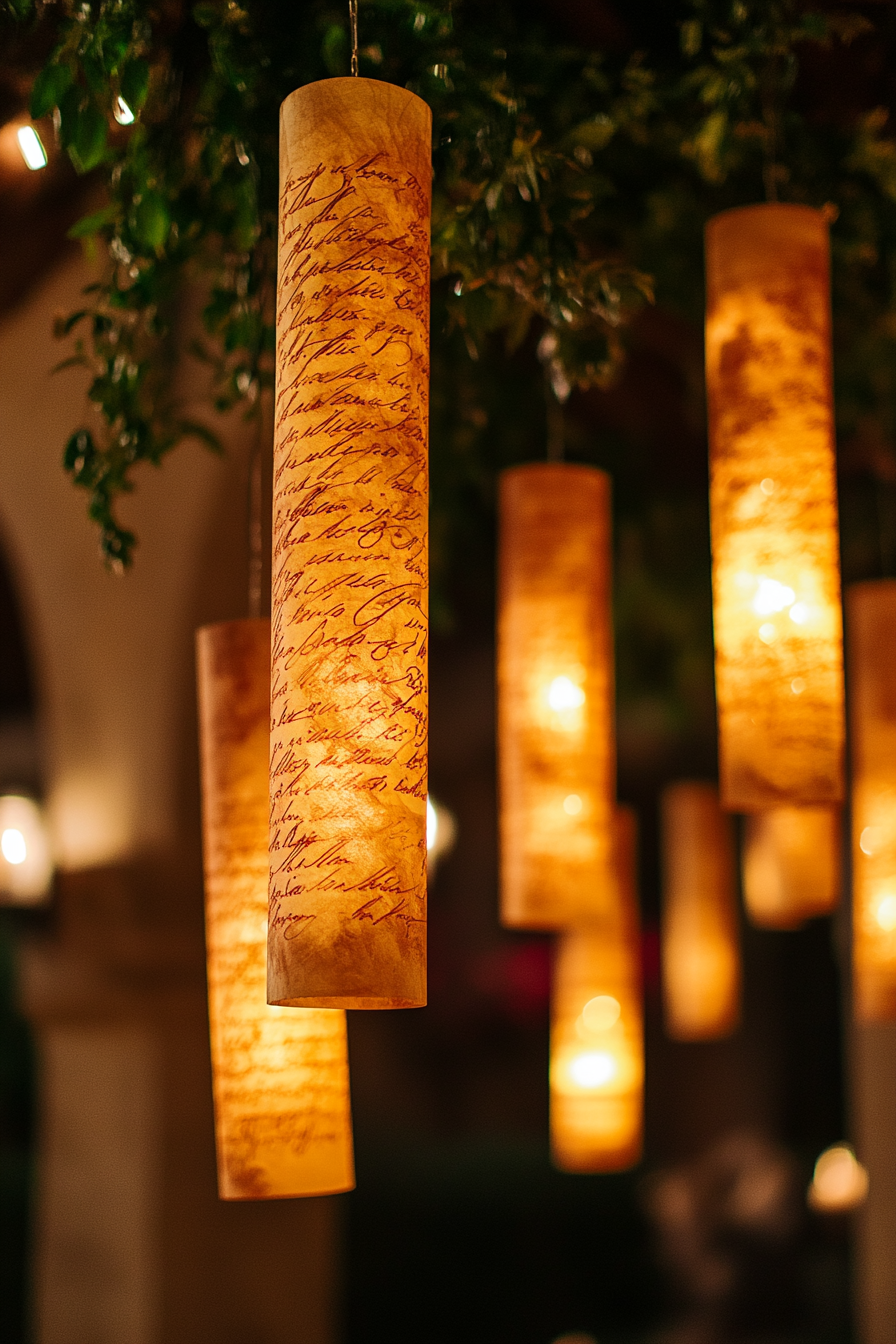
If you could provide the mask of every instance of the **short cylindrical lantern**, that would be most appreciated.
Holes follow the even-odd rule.
[[[859,1021],[896,1021],[896,580],[881,580],[855,584],[847,590],[847,616],[852,802],[853,927],[853,1002]]]
[[[363,1008],[412,1007],[425,1003],[427,720],[427,653],[428,369],[431,115],[426,103],[402,87],[358,77],[312,83],[291,94],[281,108],[279,261],[272,574],[271,866],[268,1000],[277,1004]]]
[[[606,474],[588,466],[540,463],[509,469],[501,477],[498,639],[498,722],[502,922],[509,927],[562,928],[596,914],[601,893],[611,890],[612,839],[615,781],[611,567],[610,481]]]
[[[666,788],[662,798],[663,896],[662,929],[662,967],[666,1033],[677,1040],[715,1039],[729,1034],[738,1024],[740,1012],[741,965],[734,874],[732,820],[722,812],[716,787],[704,782],[680,782]]]
[[[550,1122],[553,1162],[562,1170],[573,1172],[617,1171],[633,1166],[640,1158],[643,1126],[643,1031],[641,997],[639,931],[636,885],[636,830],[634,813],[621,807],[617,815],[614,889],[601,918],[565,932],[559,937],[555,960],[552,1005],[550,1085]]]
[[[330,1009],[281,1009],[266,1005],[266,935],[268,864],[268,797],[270,626],[267,620],[239,620],[200,629],[197,641],[201,744],[208,978],[219,1188],[222,1199],[256,1199],[320,1194],[352,1189],[354,1181],[345,1013]]]
[[[841,613],[831,365],[828,226],[821,212],[799,205],[769,204],[728,211],[710,220],[706,231],[707,302],[706,369],[709,418],[714,619],[721,797],[727,810],[753,812],[785,804],[836,804],[842,802],[844,729]]]
[[[831,913],[838,906],[841,890],[841,816],[839,808],[819,807],[783,807],[748,816],[745,820],[743,863],[743,883],[745,907],[751,922],[759,928],[795,929],[807,919]]]

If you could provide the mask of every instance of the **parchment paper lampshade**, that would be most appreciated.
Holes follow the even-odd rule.
[[[310,84],[289,95],[281,108],[279,261],[272,579],[271,889],[268,1000],[278,1004],[370,1008],[421,1006],[425,1001],[427,711],[428,328],[429,324],[430,110],[403,87],[347,77]]]
[[[831,913],[838,906],[841,890],[841,821],[839,808],[817,807],[783,807],[748,816],[745,820],[743,863],[744,906],[751,921],[758,928],[795,929],[807,919]]]
[[[722,811],[715,786],[700,782],[680,782],[666,788],[662,798],[663,898],[661,951],[666,1032],[678,1040],[715,1039],[729,1034],[739,1023],[741,970],[734,874],[732,822]]]
[[[561,934],[556,950],[552,1004],[550,1089],[551,1146],[554,1164],[569,1172],[617,1171],[634,1165],[641,1157],[643,1118],[643,1032],[641,998],[639,930],[635,876],[636,854],[636,821],[629,809],[618,809],[615,888],[602,918]]]
[[[843,800],[843,700],[842,637],[831,371],[828,227],[822,213],[799,205],[769,204],[728,211],[710,220],[706,231],[707,302],[706,369],[709,418],[714,611],[721,798],[726,810],[752,812],[787,804],[837,804]]]
[[[197,633],[201,744],[208,978],[219,1192],[223,1199],[255,1199],[320,1194],[352,1189],[354,1182],[345,1014],[339,1010],[274,1008],[266,1004],[266,938],[268,866],[268,774],[270,627],[268,620],[239,620],[206,627]]]
[[[501,476],[498,639],[498,721],[502,922],[509,927],[561,928],[597,913],[601,894],[610,890],[613,812],[615,804],[610,485],[606,474],[588,466],[540,463],[511,468]]]
[[[881,580],[856,584],[847,589],[847,617],[852,798],[853,925],[853,999],[856,1018],[865,1021],[896,1021],[896,580]]]

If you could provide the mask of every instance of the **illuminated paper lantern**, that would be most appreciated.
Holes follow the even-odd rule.
[[[732,822],[722,811],[715,786],[699,782],[679,782],[665,789],[662,799],[663,893],[662,932],[662,967],[666,1033],[678,1040],[714,1039],[730,1034],[739,1022],[741,971],[734,873]]]
[[[643,1029],[641,999],[639,931],[636,885],[636,820],[629,809],[620,808],[617,822],[615,876],[612,895],[602,918],[561,934],[555,956],[552,1004],[550,1085],[550,1125],[553,1162],[562,1170],[576,1172],[621,1171],[635,1164],[641,1156],[643,1121]]]
[[[227,1199],[254,1199],[320,1194],[352,1189],[354,1182],[345,1014],[337,1009],[279,1009],[266,1004],[266,938],[268,866],[268,765],[270,654],[270,623],[265,620],[240,620],[200,629],[197,641],[201,745],[209,1005],[220,1197]]]
[[[852,782],[853,950],[853,1002],[859,1021],[896,1021],[896,580],[880,580],[853,585],[847,590],[850,732]]]
[[[707,299],[706,369],[709,418],[714,611],[721,795],[726,810],[752,812],[787,804],[836,804],[843,800],[843,698],[842,635],[831,369],[828,228],[823,214],[805,206],[770,204],[728,211],[710,220],[706,232]]]
[[[841,822],[839,809],[824,807],[783,807],[748,816],[745,820],[743,867],[744,902],[751,922],[761,928],[793,929],[812,917],[829,914],[838,906],[841,890]]]
[[[289,95],[281,109],[280,166],[281,172],[272,577],[271,873],[268,970],[268,1000],[277,1004],[363,1008],[413,1007],[425,1003],[427,714],[428,327],[429,323],[430,110],[403,87],[348,77],[310,84]]]
[[[588,466],[536,463],[510,469],[501,476],[498,639],[498,720],[502,922],[509,927],[562,928],[594,913],[601,893],[610,890],[615,774],[611,576],[610,482],[606,474]]]

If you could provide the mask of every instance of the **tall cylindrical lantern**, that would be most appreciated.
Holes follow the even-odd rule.
[[[731,820],[721,809],[716,788],[706,782],[679,782],[665,789],[662,800],[663,901],[661,950],[666,1033],[677,1040],[715,1039],[729,1034],[738,1024],[740,1012],[741,969]]]
[[[821,212],[799,205],[769,204],[728,211],[710,220],[706,231],[706,370],[709,419],[714,613],[721,797],[727,810],[753,812],[785,804],[835,804],[842,802],[844,729],[841,613],[832,388],[828,226]]]
[[[550,1122],[552,1155],[556,1167],[569,1172],[617,1171],[633,1166],[640,1158],[643,1126],[643,1029],[641,999],[639,931],[636,885],[636,832],[634,815],[627,809],[619,809],[616,836],[615,878],[612,895],[601,918],[561,933],[556,950],[552,1004],[550,1085]]]
[[[310,84],[289,95],[281,108],[279,260],[272,575],[271,865],[268,993],[273,1004],[364,1008],[413,1007],[425,1003],[427,716],[427,650],[428,370],[431,113],[424,102],[401,86],[347,77]]]
[[[841,817],[839,808],[821,807],[782,807],[748,816],[745,820],[743,863],[743,886],[745,907],[751,922],[759,928],[793,929],[812,917],[830,914],[838,906],[841,890]]]
[[[852,802],[853,929],[853,999],[856,1016],[862,1021],[896,1021],[896,579],[858,583],[847,589],[847,616]]]
[[[277,1009],[266,1004],[266,934],[268,866],[268,775],[270,623],[265,620],[238,620],[200,629],[197,640],[201,747],[208,979],[219,1191],[223,1199],[256,1199],[320,1194],[352,1189],[354,1181],[345,1013],[335,1009]]]
[[[498,638],[498,721],[502,922],[509,927],[561,928],[596,913],[602,892],[610,890],[615,774],[611,568],[610,482],[606,474],[588,466],[539,463],[509,469],[501,476]]]

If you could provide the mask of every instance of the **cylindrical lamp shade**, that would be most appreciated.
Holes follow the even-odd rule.
[[[896,1021],[896,580],[881,580],[856,584],[847,589],[847,618],[852,801],[853,930],[853,998],[855,1014],[860,1021]]]
[[[794,929],[810,918],[830,914],[838,906],[841,890],[841,817],[839,808],[819,807],[782,807],[748,816],[745,820],[743,863],[744,902],[749,919],[756,927],[774,929]]]
[[[723,1038],[736,1028],[740,1014],[741,966],[735,886],[734,851],[731,819],[721,810],[716,787],[704,782],[680,782],[665,789],[662,801],[663,895],[661,950],[666,1034],[682,1041]]]
[[[270,625],[267,620],[241,620],[205,627],[197,637],[202,777],[208,979],[219,1191],[223,1199],[257,1199],[321,1194],[352,1189],[354,1180],[345,1013],[333,1009],[279,1009],[266,1004],[266,941],[268,869],[268,800]]]
[[[501,476],[498,639],[498,721],[502,921],[507,927],[563,928],[597,913],[601,893],[611,889],[612,835],[615,796],[610,487],[607,474],[587,466],[539,463],[509,469]]]
[[[552,1004],[550,1086],[550,1123],[552,1156],[556,1167],[569,1172],[623,1171],[637,1163],[642,1149],[644,1071],[638,910],[636,888],[636,831],[634,814],[621,807],[617,821],[614,892],[611,906],[600,919],[564,932],[559,938],[555,956]]]
[[[281,109],[280,168],[281,173],[273,517],[269,1002],[290,1005],[380,1008],[422,1006],[426,997],[427,590],[430,111],[423,101],[400,86],[347,77],[310,84],[289,95]]]
[[[836,804],[842,802],[844,728],[841,612],[832,390],[828,228],[822,213],[799,205],[770,204],[728,211],[710,220],[706,232],[707,301],[706,368],[709,419],[714,619],[721,797],[725,809],[751,813],[784,804]]]

